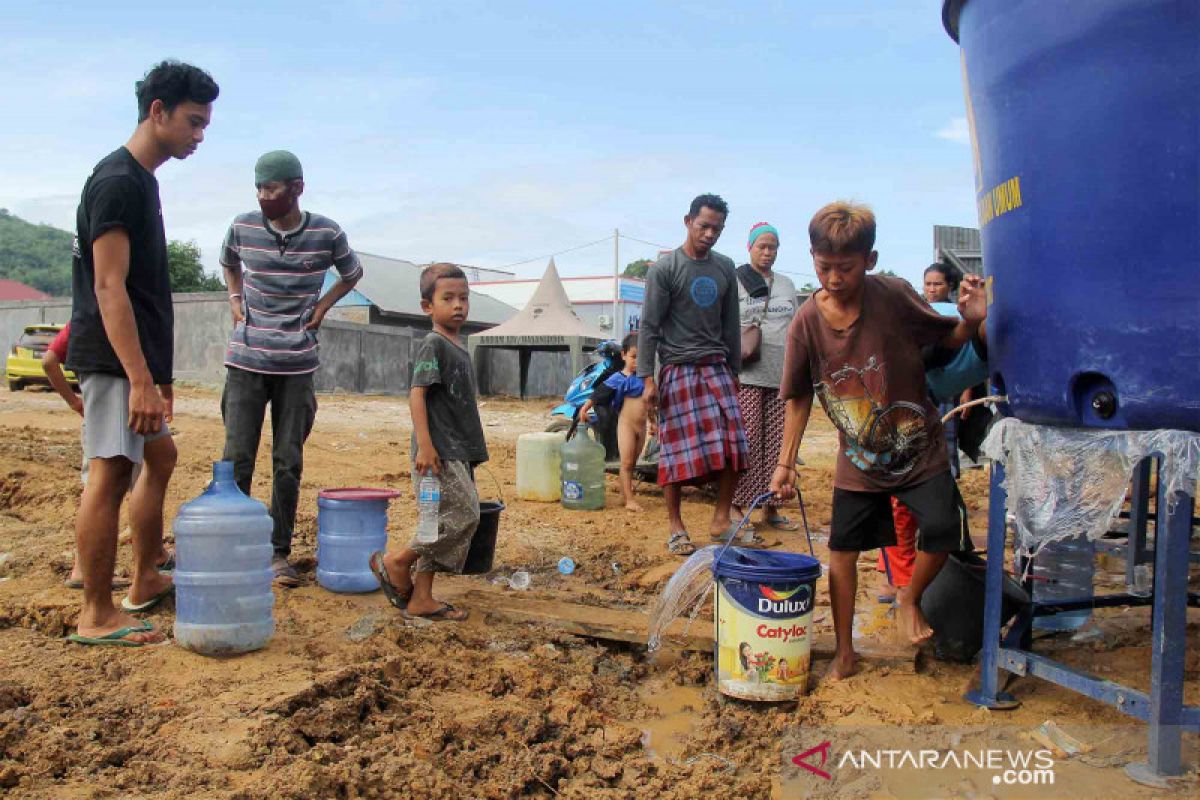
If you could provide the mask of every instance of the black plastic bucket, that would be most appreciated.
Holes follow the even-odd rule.
[[[952,553],[945,566],[922,595],[921,610],[934,631],[933,641],[935,656],[940,660],[964,663],[970,663],[982,647],[984,618],[986,561],[975,553]],[[1006,621],[1031,602],[1028,594],[1015,579],[1006,574],[1003,581],[1002,620]]]
[[[480,521],[474,533],[462,572],[471,575],[488,573],[492,570],[501,511],[507,506],[501,501],[480,501]]]

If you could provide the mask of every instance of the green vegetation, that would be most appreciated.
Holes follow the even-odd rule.
[[[73,233],[50,226],[30,223],[12,214],[6,209],[0,209],[0,278],[15,280],[56,296],[68,296],[71,292],[72,245]],[[176,292],[220,291],[225,287],[220,277],[206,273],[201,262],[201,250],[195,242],[170,241],[168,245],[168,263],[172,288]]]
[[[172,292],[190,292],[219,291],[224,289],[224,282],[216,276],[205,273],[201,261],[201,251],[195,241],[182,242],[173,240],[168,245],[168,265]]]
[[[627,277],[644,279],[649,268],[654,263],[652,260],[643,258],[629,263],[622,273]]]
[[[70,295],[72,249],[73,234],[47,225],[34,225],[11,214],[5,209],[0,209],[0,278],[18,281],[53,295]]]

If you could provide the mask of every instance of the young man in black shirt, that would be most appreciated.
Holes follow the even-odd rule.
[[[189,157],[202,141],[219,88],[208,73],[189,65],[167,60],[151,69],[137,85],[138,125],[128,142],[98,163],[84,187],[78,211],[73,266],[73,305],[67,366],[79,374],[87,426],[83,456],[89,460],[89,480],[82,497],[76,523],[78,555],[83,574],[84,599],[75,634],[68,638],[77,643],[134,647],[163,641],[164,633],[128,613],[149,610],[173,591],[172,579],[155,569],[162,547],[163,500],[177,454],[166,423],[172,418],[173,315],[164,230],[155,170],[169,159]],[[133,583],[119,610],[112,603],[111,588],[120,506],[136,462],[144,466],[131,494],[131,520],[135,558]]]

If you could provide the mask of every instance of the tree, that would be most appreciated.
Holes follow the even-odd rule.
[[[623,273],[626,277],[637,278],[644,278],[647,273],[649,268],[654,262],[649,259],[642,258],[631,262],[625,268]]]
[[[30,223],[12,214],[6,209],[0,209],[0,278],[15,280],[56,296],[67,296],[71,293],[72,233],[47,225]]]
[[[201,260],[201,250],[194,240],[184,242],[173,239],[167,246],[169,273],[172,292],[192,292],[219,291],[225,288],[222,280],[216,276],[205,273]]]
[[[895,277],[901,277],[896,273],[889,269],[881,269],[876,272],[877,275]]]

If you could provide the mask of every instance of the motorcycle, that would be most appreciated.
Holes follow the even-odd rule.
[[[564,402],[551,410],[551,421],[546,428],[547,432],[567,431],[576,419],[579,410],[592,395],[594,385],[625,367],[621,357],[619,344],[614,341],[604,341],[597,347],[596,354],[600,356],[600,360],[585,367],[577,374],[570,384],[564,396]],[[588,423],[596,425],[597,419],[594,409],[589,415]]]
[[[547,432],[568,431],[568,439],[573,436],[579,422],[578,413],[585,402],[592,396],[593,387],[607,379],[610,375],[624,368],[619,345],[614,341],[605,341],[597,349],[600,360],[584,368],[572,381],[565,394],[563,403],[551,410],[551,422],[546,427]],[[607,408],[592,408],[586,421],[593,428],[596,438],[606,449],[606,471],[614,474],[619,471],[619,452],[616,437],[616,418]],[[656,437],[651,436],[637,465],[636,473],[639,480],[652,482],[656,479],[659,446]]]

